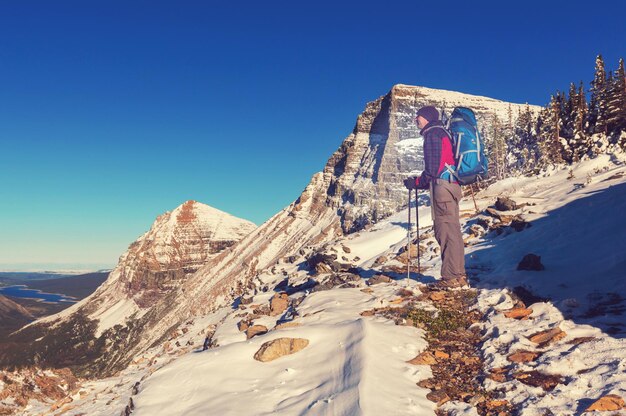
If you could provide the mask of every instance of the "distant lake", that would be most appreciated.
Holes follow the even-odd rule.
[[[25,298],[41,299],[47,302],[56,303],[64,302],[73,303],[78,302],[74,298],[61,294],[54,294],[42,292],[34,289],[30,289],[26,286],[22,285],[14,285],[16,286],[0,287],[0,294],[16,297]]]

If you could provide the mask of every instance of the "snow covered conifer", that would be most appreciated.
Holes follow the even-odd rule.
[[[624,60],[620,59],[618,69],[610,79],[607,90],[607,129],[609,133],[619,138],[622,132],[626,131],[626,76],[624,66]],[[623,148],[626,143],[619,143]],[[626,142],[626,140],[621,141]]]
[[[538,155],[537,139],[535,130],[536,122],[528,104],[523,110],[520,110],[515,126],[516,147],[515,151],[520,167],[523,171],[527,172],[535,167],[537,161]]]
[[[591,84],[591,96],[589,112],[590,130],[590,134],[598,133],[607,134],[607,126],[606,122],[607,112],[607,79],[604,62],[602,56],[598,55],[596,59],[595,74],[594,79]]]
[[[591,151],[591,143],[589,135],[586,132],[586,128],[588,113],[588,109],[582,80],[572,103],[573,107],[572,120],[572,137],[570,140],[570,146],[572,150],[572,161],[579,161],[585,154],[589,154]]]
[[[495,113],[494,113],[490,131],[488,135],[484,135],[489,139],[486,144],[488,154],[490,158],[489,169],[489,176],[498,180],[503,179],[506,175],[507,145],[504,126],[502,122]]]

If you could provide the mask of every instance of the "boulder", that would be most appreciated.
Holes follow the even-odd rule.
[[[274,330],[282,329],[285,328],[296,327],[301,325],[301,323],[300,322],[288,321],[289,322],[285,322],[277,324],[274,328]]]
[[[305,348],[309,344],[309,340],[301,338],[289,338],[285,337],[283,338],[278,338],[264,343],[255,354],[254,357],[257,361],[266,362],[274,360],[283,356],[293,354]]]
[[[442,300],[446,298],[445,292],[441,291],[435,291],[437,292],[432,292],[429,296],[430,300],[437,302],[441,301]]]
[[[414,358],[408,361],[407,362],[407,363],[415,365],[432,365],[437,363],[437,361],[435,357],[432,353],[428,351],[424,351]]]
[[[281,314],[288,308],[289,304],[289,297],[287,293],[281,292],[283,293],[278,293],[273,296],[270,300],[270,316],[276,316]]]
[[[541,257],[534,254],[530,253],[524,256],[524,257],[518,265],[516,270],[540,271],[544,270],[545,268],[541,261]]]
[[[266,333],[268,332],[268,328],[263,325],[253,325],[248,328],[247,327],[246,333],[247,339],[249,339],[257,335],[261,335]]]
[[[529,371],[519,372],[513,375],[514,378],[523,383],[530,386],[536,387],[540,387],[546,391],[552,391],[558,384],[563,383],[562,376],[554,374],[546,374],[533,370]]]
[[[558,327],[547,330],[541,331],[530,336],[529,339],[532,342],[539,344],[540,347],[544,347],[548,345],[563,339],[567,334]]]
[[[625,409],[626,407],[624,399],[617,395],[613,394],[609,394],[602,397],[589,406],[584,412],[599,411],[617,411]]]
[[[500,211],[505,211],[516,210],[518,207],[515,201],[507,197],[498,197],[495,204],[495,208]]]
[[[382,255],[375,260],[374,265],[374,266],[378,266],[383,264],[387,262],[388,260],[388,258],[386,256]]]
[[[522,363],[535,361],[542,353],[524,350],[518,350],[507,357],[509,361],[517,363]]]
[[[505,316],[505,317],[513,319],[523,319],[527,317],[533,313],[533,310],[528,308],[518,307],[517,307],[503,312]]]
[[[369,285],[375,285],[381,283],[388,283],[392,281],[392,279],[386,275],[378,274],[368,280],[367,283]]]
[[[431,401],[437,403],[438,406],[440,406],[451,400],[447,393],[443,390],[434,390],[427,394],[426,398]]]
[[[240,320],[237,325],[240,332],[246,331],[249,327],[250,326],[250,322],[244,319]]]

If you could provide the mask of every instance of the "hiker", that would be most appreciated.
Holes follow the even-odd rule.
[[[416,189],[429,189],[431,197],[431,209],[433,220],[435,237],[440,247],[442,261],[441,280],[433,284],[434,287],[443,289],[464,286],[468,284],[465,271],[464,256],[464,243],[462,238],[459,215],[459,202],[462,196],[461,187],[446,167],[455,165],[452,143],[440,119],[438,110],[432,106],[426,106],[419,109],[415,120],[424,139],[424,156],[425,168],[419,177],[412,177],[405,179],[404,184],[409,190]]]

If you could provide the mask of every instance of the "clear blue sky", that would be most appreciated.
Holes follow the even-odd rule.
[[[367,102],[385,93],[397,82],[479,94],[510,101],[544,104],[555,89],[566,89],[570,81],[591,81],[596,53],[603,53],[608,67],[615,69],[620,56],[626,57],[626,7],[615,1],[601,9],[602,2],[517,2],[517,6],[476,1],[339,2],[48,1],[0,1],[0,269],[15,263],[71,266],[76,263],[113,266],[129,244],[148,228],[157,215],[191,198],[260,224],[294,200],[354,126],[355,118]]]

